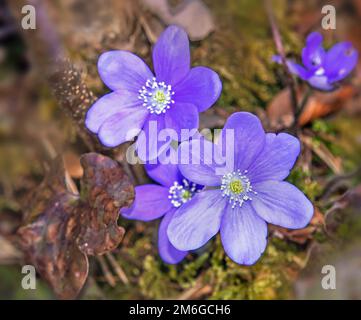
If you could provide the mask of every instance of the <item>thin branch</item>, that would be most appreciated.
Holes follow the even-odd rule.
[[[298,108],[297,108],[294,120],[294,126],[297,126],[298,124],[299,119],[303,112],[313,92],[312,88],[310,87],[309,86],[306,90],[306,91],[303,96],[302,100]]]
[[[115,272],[119,278],[125,285],[129,284],[129,280],[127,276],[124,271],[111,253],[106,253],[106,257],[108,258],[110,264],[113,268]]]
[[[111,287],[115,287],[116,283],[116,281],[109,268],[103,256],[97,256],[97,260],[99,261],[102,272],[107,282]]]
[[[291,103],[293,110],[294,116],[297,113],[298,107],[296,88],[296,84],[287,64],[285,52],[281,37],[275,17],[272,8],[271,0],[264,0],[264,3],[271,28],[273,37],[276,47],[277,51],[281,58],[282,64],[283,65],[287,80],[287,86],[289,87],[291,94]],[[295,116],[294,119],[297,117]]]
[[[318,198],[318,200],[320,200],[327,199],[335,190],[340,184],[355,177],[357,177],[361,176],[361,167],[360,165],[357,169],[351,172],[344,174],[334,176],[326,185],[322,193]]]

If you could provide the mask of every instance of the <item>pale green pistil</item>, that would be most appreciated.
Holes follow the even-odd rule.
[[[239,194],[243,192],[244,190],[242,183],[240,180],[235,180],[231,182],[230,181],[229,187],[231,191],[235,194]]]
[[[163,91],[159,90],[160,91],[156,91],[154,96],[154,100],[155,100],[159,103],[164,103],[166,99],[166,97]]]
[[[183,190],[182,198],[185,200],[189,200],[192,196],[191,192],[188,190]]]

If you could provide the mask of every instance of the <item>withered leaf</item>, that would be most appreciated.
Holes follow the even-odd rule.
[[[344,106],[344,104],[354,96],[356,92],[354,87],[350,85],[346,85],[331,93],[315,92],[308,101],[298,121],[299,126],[304,126],[316,119],[321,118],[339,110]],[[276,95],[274,99],[270,103],[267,108],[267,112],[272,128],[277,129],[290,126],[293,122],[294,116],[293,117],[291,102],[289,89],[286,88]],[[301,101],[304,93],[300,90],[297,92],[298,100]]]
[[[21,238],[21,244],[27,258],[37,271],[50,285],[53,289],[56,295],[62,298],[72,298],[76,297],[86,280],[88,273],[88,260],[86,255],[80,251],[75,241],[80,231],[80,226],[74,205],[78,200],[76,196],[66,193],[62,193],[49,201],[44,210],[33,222],[19,229],[19,234]]]
[[[81,182],[81,195],[70,192],[66,187],[64,166],[61,160],[57,159],[41,185],[34,193],[23,226],[19,228],[20,244],[29,262],[33,264],[39,273],[50,285],[58,297],[65,299],[71,299],[76,297],[85,283],[88,273],[88,255],[99,255],[112,250],[118,246],[124,235],[124,229],[118,226],[117,222],[120,208],[129,206],[134,196],[133,186],[120,164],[107,157],[94,153],[82,155],[81,162],[84,172]]]
[[[83,208],[82,212],[83,218],[87,220],[87,224],[82,229],[82,233],[78,240],[79,245],[83,251],[89,254],[102,254],[117,247],[124,234],[124,229],[117,226],[117,222],[120,207],[128,207],[131,203],[133,199],[133,187],[126,173],[123,171],[118,163],[107,157],[100,156],[94,153],[90,153],[81,158],[81,164],[84,169],[84,175],[81,184],[81,196]]]

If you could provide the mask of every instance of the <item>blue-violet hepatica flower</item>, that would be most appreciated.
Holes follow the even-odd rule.
[[[358,53],[356,49],[355,50],[350,42],[341,42],[336,44],[326,52],[322,45],[323,38],[321,34],[317,32],[313,32],[306,38],[306,45],[303,49],[302,54],[302,58],[303,66],[296,63],[293,60],[287,59],[287,64],[290,71],[297,76],[306,81],[313,87],[320,90],[329,91],[335,89],[339,81],[340,81],[347,77],[356,66],[358,58]],[[282,62],[280,56],[274,56],[273,60],[278,63]]]
[[[190,153],[192,159],[207,159],[206,161],[199,161],[195,164],[179,164],[179,168],[184,177],[200,185],[204,185],[205,189],[195,195],[191,200],[180,207],[175,213],[168,227],[167,233],[170,241],[178,250],[194,250],[202,246],[210,239],[220,231],[221,241],[228,256],[237,263],[250,265],[256,262],[266,248],[267,240],[267,223],[273,224],[292,229],[303,228],[308,224],[313,214],[313,205],[300,190],[293,185],[283,180],[288,176],[300,152],[300,144],[297,138],[285,133],[276,134],[264,132],[262,125],[257,117],[247,112],[240,112],[232,115],[227,121],[221,133],[222,141],[222,150],[219,144],[212,145],[210,141],[203,139],[184,142],[180,145],[181,153]],[[231,157],[234,165],[220,175],[215,161],[209,159],[222,152],[226,158]],[[227,134],[225,130],[232,130],[234,134],[234,144],[224,143]]]
[[[110,147],[114,147],[131,140],[143,130],[144,134],[139,136],[136,145],[138,152],[143,149],[149,139],[155,141],[156,137],[149,137],[150,123],[156,122],[158,132],[163,129],[174,129],[179,138],[181,129],[198,129],[199,113],[209,108],[219,97],[222,85],[218,75],[212,70],[202,66],[191,68],[189,42],[186,32],[177,26],[169,26],[161,35],[154,47],[153,54],[154,75],[142,59],[129,52],[117,50],[103,53],[100,57],[98,63],[98,69],[101,79],[113,91],[98,99],[88,112],[85,123],[87,128],[98,136],[103,145]],[[158,155],[160,149],[166,143],[170,144],[171,140],[154,147],[154,142],[149,142],[149,149],[139,156],[144,160],[155,159]]]
[[[124,218],[146,221],[154,220],[162,217],[158,233],[158,248],[160,256],[166,263],[173,264],[180,262],[187,254],[187,250],[182,251],[175,248],[169,241],[166,231],[171,220],[176,210],[186,203],[190,201],[194,195],[200,191],[203,186],[198,185],[186,179],[180,172],[176,164],[146,164],[145,167],[148,174],[153,180],[160,184],[148,184],[135,187],[135,200],[132,206],[128,209],[123,209],[121,213]]]

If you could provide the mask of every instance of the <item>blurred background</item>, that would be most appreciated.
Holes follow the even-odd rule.
[[[315,214],[309,226],[301,230],[288,230],[269,225],[269,244],[262,258],[252,267],[239,266],[225,256],[218,236],[176,266],[164,264],[157,254],[157,221],[146,223],[117,219],[117,212],[111,205],[112,226],[104,230],[92,225],[99,232],[111,233],[117,223],[125,234],[120,244],[110,250],[98,243],[96,253],[81,251],[78,226],[85,223],[89,211],[97,220],[98,208],[93,206],[91,191],[93,162],[80,162],[81,155],[93,152],[107,156],[109,163],[118,162],[134,185],[150,182],[141,165],[129,166],[124,162],[124,145],[115,149],[104,149],[84,126],[84,113],[96,99],[107,92],[98,75],[96,65],[99,54],[110,49],[130,50],[143,58],[151,65],[151,47],[168,24],[177,24],[185,28],[191,39],[192,64],[210,66],[219,73],[223,82],[223,92],[216,105],[201,115],[201,128],[220,128],[231,113],[245,110],[258,114],[268,131],[290,130],[293,117],[285,76],[280,67],[272,62],[272,55],[277,53],[263,0],[100,0],[8,1],[0,0],[0,299],[243,299],[361,299],[361,64],[339,89],[331,93],[317,92],[311,96],[292,132],[302,140],[302,153],[289,179],[308,195],[315,206]],[[327,47],[348,39],[361,52],[361,0],[276,0],[271,3],[287,56],[299,57],[308,33],[318,31],[322,33]],[[37,264],[36,290],[24,290],[21,284],[23,277],[22,266],[30,262]],[[322,30],[322,7],[329,4],[336,8],[337,21],[336,30]],[[336,273],[336,290],[324,290],[321,285],[323,265],[335,266]],[[23,30],[21,22],[25,15],[21,10],[27,3],[36,7],[36,29]],[[104,194],[104,208],[114,200],[114,195]],[[296,90],[300,98],[307,87],[299,82]],[[103,180],[111,184],[107,168],[102,168]],[[77,202],[87,203],[88,207],[73,205]],[[75,201],[68,193],[76,194]]]

